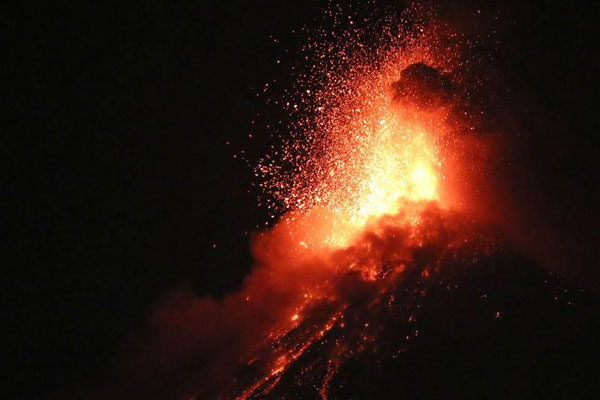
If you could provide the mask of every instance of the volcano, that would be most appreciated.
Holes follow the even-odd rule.
[[[417,267],[402,283],[394,285],[386,293],[388,301],[352,305],[347,316],[322,335],[277,378],[278,382],[265,381],[244,393],[243,398],[294,399],[379,399],[400,397],[407,398],[557,398],[585,398],[597,389],[597,321],[590,318],[591,306],[585,297],[567,290],[556,277],[515,254],[502,252],[473,262],[462,257],[443,260],[448,272],[424,279]],[[315,321],[311,319],[273,344],[274,347],[290,347],[305,335]],[[340,349],[340,344],[350,342],[355,346],[355,350]],[[336,354],[333,359],[322,354]]]
[[[593,300],[569,288],[561,279],[515,251],[505,233],[487,217],[491,212],[479,193],[499,196],[489,175],[491,136],[491,101],[486,102],[485,78],[473,72],[469,41],[441,23],[408,24],[407,32],[399,34],[388,18],[381,30],[355,28],[348,34],[332,34],[333,41],[312,39],[307,46],[314,62],[298,75],[298,99],[284,102],[294,120],[282,145],[260,160],[255,170],[274,223],[255,234],[251,243],[255,265],[240,289],[217,300],[181,290],[166,298],[152,314],[148,336],[122,362],[124,380],[106,389],[105,397],[159,399],[289,399],[482,398],[586,398],[596,384],[598,324]],[[365,42],[365,32],[381,32]]]

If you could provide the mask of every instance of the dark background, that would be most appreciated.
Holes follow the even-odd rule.
[[[303,37],[290,33],[318,15],[326,1],[240,1],[222,0],[129,4],[125,2],[32,4],[2,10],[2,33],[9,46],[2,52],[6,120],[1,149],[4,162],[2,194],[5,239],[3,243],[3,297],[5,329],[2,386],[6,398],[65,398],[108,379],[124,337],[141,326],[150,306],[168,289],[187,281],[201,294],[220,295],[237,287],[250,267],[249,234],[266,219],[265,211],[257,208],[252,169],[232,155],[244,150],[251,159],[268,151],[269,134],[250,122],[260,113],[263,121],[279,117],[278,112],[255,95],[264,83],[276,78],[285,88],[288,66]],[[579,256],[564,271],[573,284],[594,292],[598,289],[597,252],[598,153],[598,83],[597,10],[571,1],[531,1],[506,5],[515,21],[504,37],[501,67],[517,93],[525,93],[538,112],[520,109],[521,149],[516,157],[530,182],[515,179],[516,191],[535,201],[543,224],[572,242],[568,250]]]

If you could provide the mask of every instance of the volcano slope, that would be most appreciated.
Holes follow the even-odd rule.
[[[560,277],[514,252],[494,229],[468,222],[463,217],[442,212],[434,207],[422,212],[419,227],[398,227],[397,221],[385,222],[362,237],[357,244],[334,255],[339,270],[329,280],[328,295],[310,303],[292,328],[279,335],[272,336],[236,371],[217,397],[222,398],[277,399],[367,399],[400,398],[588,398],[597,385],[598,357],[596,336],[598,331],[597,302],[582,292],[570,289]]]

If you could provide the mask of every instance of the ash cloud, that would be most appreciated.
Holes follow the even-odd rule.
[[[482,137],[496,134],[507,131],[511,124],[502,116],[501,105],[504,100],[498,93],[498,88],[490,82],[484,85],[476,79],[466,79],[461,75],[465,73],[458,68],[454,71],[446,73],[435,67],[422,62],[418,62],[410,65],[401,71],[399,80],[392,84],[392,95],[394,100],[420,112],[435,112],[442,109],[445,113],[445,121],[452,130],[453,134],[461,136],[469,135]]]
[[[449,78],[443,75],[436,69],[423,63],[415,63],[401,71],[401,78],[393,84],[394,99],[406,101],[420,109],[434,109],[448,104],[452,99],[454,95],[454,88]]]

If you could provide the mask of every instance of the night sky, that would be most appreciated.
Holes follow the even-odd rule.
[[[251,265],[249,237],[268,218],[265,210],[258,208],[252,168],[232,156],[244,150],[251,161],[267,152],[271,140],[261,124],[251,124],[259,112],[263,121],[282,119],[282,112],[255,95],[264,83],[275,78],[286,88],[288,67],[303,39],[291,31],[312,23],[326,1],[182,1],[134,5],[123,2],[39,4],[3,10],[2,29],[8,48],[3,51],[4,105],[2,206],[5,227],[3,296],[5,331],[2,386],[6,398],[76,398],[88,388],[108,380],[125,337],[141,328],[151,306],[169,289],[188,284],[201,295],[221,295],[238,287]],[[516,22],[504,33],[498,68],[515,93],[509,108],[519,135],[509,141],[518,145],[497,179],[506,179],[509,192],[526,204],[514,216],[523,219],[538,239],[529,255],[564,275],[571,284],[597,294],[600,283],[597,260],[599,183],[598,166],[599,144],[597,10],[572,1],[521,1],[502,9]],[[478,2],[468,2],[486,11],[497,8]]]

